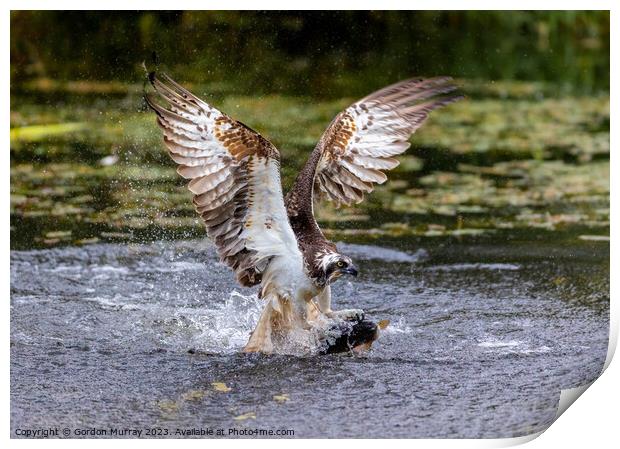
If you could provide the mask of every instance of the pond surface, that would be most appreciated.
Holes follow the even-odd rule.
[[[256,291],[238,288],[231,273],[218,262],[191,203],[191,196],[166,154],[153,116],[142,105],[142,85],[60,82],[14,86],[11,95],[11,425],[14,429],[44,427],[166,429],[173,437],[177,428],[232,429],[293,430],[296,437],[509,437],[533,433],[546,427],[554,418],[560,390],[595,380],[605,361],[609,325],[609,94],[569,95],[553,84],[459,80],[468,99],[436,112],[412,138],[412,146],[385,183],[357,207],[338,210],[324,204],[315,209],[322,228],[361,267],[361,275],[352,282],[339,281],[333,290],[336,308],[363,308],[370,319],[392,321],[368,354],[301,357],[239,354],[261,311]],[[282,180],[286,190],[332,117],[356,98],[310,98],[281,95],[254,96],[224,95],[211,85],[189,85],[197,94],[269,138],[282,152]]]
[[[11,252],[11,429],[39,427],[165,429],[173,436],[177,429],[233,429],[294,430],[294,437],[510,437],[533,433],[546,427],[554,418],[561,388],[572,388],[595,379],[603,367],[607,349],[609,317],[609,242],[577,238],[577,234],[538,231],[519,234],[513,230],[490,236],[411,238],[385,240],[383,248],[367,240],[339,245],[342,252],[351,255],[362,271],[357,280],[334,284],[335,308],[362,307],[371,319],[392,321],[368,354],[296,357],[239,353],[258,317],[261,305],[253,290],[237,288],[230,270],[218,263],[212,246],[204,240],[126,244],[97,244]]]
[[[399,158],[400,165],[389,174],[389,182],[379,186],[362,204],[337,211],[326,203],[316,208],[318,220],[330,238],[341,239],[357,233],[379,237],[424,236],[477,234],[512,228],[558,230],[575,225],[589,228],[588,234],[609,235],[609,95],[605,93],[589,96],[564,96],[557,86],[535,83],[501,82],[494,83],[459,80],[467,99],[435,112],[411,140],[413,146]],[[12,91],[11,120],[11,249],[25,249],[110,242],[148,242],[153,240],[202,238],[204,225],[195,213],[190,194],[167,154],[153,114],[143,107],[142,86],[128,85],[114,94],[85,90],[68,82],[50,90],[34,87]],[[268,138],[281,151],[283,187],[289,187],[331,119],[356,98],[320,99],[274,95],[258,97],[213,95],[211,86],[189,85],[196,93]]]

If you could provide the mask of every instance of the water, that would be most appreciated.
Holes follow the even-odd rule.
[[[81,428],[161,428],[173,435],[177,428],[244,429],[291,429],[296,437],[508,437],[532,433],[546,427],[554,418],[561,388],[571,388],[596,379],[603,366],[607,350],[609,293],[609,242],[583,241],[568,235],[561,244],[531,232],[527,238],[406,239],[397,249],[361,243],[340,244],[341,251],[353,256],[362,274],[351,282],[338,282],[334,289],[335,308],[363,308],[371,319],[392,321],[368,354],[297,357],[239,353],[258,318],[261,305],[254,290],[237,287],[229,270],[217,263],[212,245],[202,240],[132,244],[105,244],[11,252],[11,435],[18,428],[58,427]]]
[[[544,428],[554,417],[560,390],[594,380],[602,368],[607,349],[609,296],[609,198],[610,112],[608,87],[609,13],[491,13],[371,14],[372,20],[344,15],[265,14],[240,20],[236,15],[148,13],[99,18],[91,14],[76,22],[57,14],[12,14],[17,50],[30,52],[12,63],[11,120],[11,430],[52,426],[89,429],[109,427],[160,428],[172,433],[178,428],[294,430],[295,436],[438,437],[501,437],[522,435]],[[135,62],[149,59],[135,42],[150,42],[162,19],[175,45],[156,39],[162,67],[210,103],[257,130],[281,149],[283,190],[290,186],[331,119],[356,99],[398,79],[421,74],[455,76],[467,99],[435,113],[413,138],[411,147],[384,184],[359,206],[337,210],[325,203],[314,209],[321,227],[362,268],[360,278],[335,285],[336,308],[363,308],[373,320],[389,319],[391,323],[369,354],[302,357],[239,354],[261,311],[255,290],[239,289],[228,270],[217,263],[211,245],[200,240],[205,227],[191,205],[191,196],[166,153],[153,116],[143,102],[143,70]],[[196,53],[178,42],[194,41],[197,31],[219,34],[218,23],[229,28],[225,39],[241,42],[249,29],[263,37],[228,61],[219,38]],[[319,42],[331,33],[315,33],[318,22],[323,28],[393,36],[369,48],[365,39],[336,39],[347,51]],[[495,33],[479,34],[490,27],[519,30],[497,48]],[[109,30],[111,21],[118,22],[112,50],[99,35]],[[313,59],[294,36],[325,50]],[[61,42],[72,42],[72,52],[45,51]],[[441,30],[442,41],[418,43]],[[336,59],[338,76],[325,76]],[[43,22],[54,32],[41,39]],[[528,54],[525,68],[515,54]],[[587,33],[569,33],[576,24]]]

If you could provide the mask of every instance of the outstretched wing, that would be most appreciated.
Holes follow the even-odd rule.
[[[257,133],[196,97],[164,74],[161,80],[152,74],[148,77],[159,96],[168,103],[162,107],[146,94],[147,104],[154,110],[171,158],[179,165],[177,171],[183,177],[190,180],[188,188],[194,194],[193,203],[206,224],[208,236],[214,240],[221,260],[234,270],[238,281],[245,286],[260,284],[261,274],[273,256],[289,256],[301,258],[295,237],[289,223],[284,206],[280,177],[279,153],[273,145]]]
[[[375,184],[381,184],[387,180],[384,171],[394,169],[399,163],[394,157],[406,151],[410,144],[408,140],[411,136],[424,122],[432,110],[463,98],[455,93],[456,87],[450,77],[437,77],[426,79],[409,79],[382,89],[353,104],[336,116],[323,135],[308,162],[316,164],[314,172],[313,193],[316,198],[324,197],[338,204],[360,203],[364,198],[364,194],[372,192]]]

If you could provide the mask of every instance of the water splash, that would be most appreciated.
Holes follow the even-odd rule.
[[[170,309],[160,311],[165,315],[155,320],[158,328],[157,337],[162,345],[173,350],[187,350],[215,354],[231,354],[241,351],[247,342],[258,321],[265,304],[256,293],[245,295],[234,290],[229,295],[224,302],[200,308],[177,308],[170,314]],[[340,337],[341,332],[331,327],[332,321],[325,319],[314,323],[312,330],[294,329],[287,333],[285,338],[276,340],[274,353],[300,356],[316,354],[328,344]]]
[[[212,303],[207,306],[198,308],[186,308],[163,311],[165,315],[155,322],[159,325],[158,335],[162,344],[172,349],[191,349],[202,352],[222,354],[228,354],[240,351],[246,343],[258,320],[264,304],[258,297],[256,293],[245,295],[233,290],[223,302],[217,303]]]

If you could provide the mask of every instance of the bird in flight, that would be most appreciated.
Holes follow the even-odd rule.
[[[149,80],[160,99],[158,103],[152,95],[145,95],[147,103],[156,114],[169,155],[178,164],[177,173],[187,180],[197,212],[205,222],[207,234],[214,242],[221,261],[233,270],[240,285],[249,287],[261,284],[259,295],[265,303],[257,325],[244,348],[246,352],[273,352],[296,332],[313,330],[319,322],[364,316],[360,309],[334,311],[331,307],[331,283],[343,275],[357,276],[358,270],[350,258],[339,252],[335,244],[325,238],[314,217],[313,204],[324,199],[341,206],[359,202],[378,185],[388,180],[384,172],[394,168],[400,163],[394,157],[405,152],[410,145],[409,138],[425,121],[431,111],[461,98],[452,79],[448,77],[408,79],[381,89],[354,103],[336,116],[328,126],[287,195],[283,196],[280,175],[280,154],[276,147],[257,132],[205,102],[165,75],[158,76],[151,71]]]

